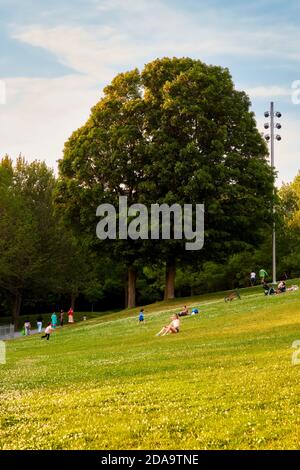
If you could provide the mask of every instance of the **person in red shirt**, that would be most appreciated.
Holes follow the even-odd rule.
[[[74,323],[74,312],[72,308],[73,307],[71,307],[68,312],[68,323]]]

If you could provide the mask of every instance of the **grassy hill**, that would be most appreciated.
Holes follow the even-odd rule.
[[[225,304],[222,293],[155,304],[146,308],[146,324],[138,325],[137,310],[109,314],[57,330],[48,342],[36,336],[7,342],[7,365],[0,365],[0,449],[270,449],[298,449],[300,442],[300,366],[291,366],[292,343],[300,338],[300,291],[266,298],[260,288],[241,291],[243,300]],[[157,338],[155,334],[184,303],[201,307],[201,315],[182,319],[180,334]]]

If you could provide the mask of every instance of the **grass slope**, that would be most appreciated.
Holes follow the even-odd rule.
[[[300,441],[300,366],[296,367],[291,364],[292,342],[300,338],[300,291],[266,299],[259,288],[242,292],[242,300],[225,304],[221,293],[186,300],[189,305],[202,306],[202,315],[182,319],[181,334],[158,338],[154,335],[169,319],[173,309],[177,310],[185,300],[154,304],[146,309],[146,325],[138,325],[136,311],[111,314],[57,331],[48,342],[37,336],[7,342],[7,364],[0,367],[0,449],[270,449],[298,449]]]

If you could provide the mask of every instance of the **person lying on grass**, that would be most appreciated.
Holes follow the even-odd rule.
[[[180,321],[179,316],[180,315],[176,314],[171,317],[171,323],[167,326],[163,327],[161,331],[160,332],[155,335],[157,336],[164,336],[170,333],[176,334],[179,333]]]

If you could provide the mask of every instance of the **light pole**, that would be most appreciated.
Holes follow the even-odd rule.
[[[280,123],[275,123],[275,118],[281,118],[282,114],[279,112],[275,113],[274,108],[274,102],[271,102],[270,107],[270,111],[265,112],[264,116],[271,119],[269,123],[265,123],[264,127],[266,130],[270,129],[270,134],[265,135],[266,142],[270,142],[271,166],[274,171],[275,167],[275,157],[274,153],[275,147],[275,139],[280,142],[282,139],[278,133],[275,137],[275,130],[280,130],[282,127]],[[276,267],[276,224],[274,219],[273,225],[272,240],[272,266],[273,284],[277,284]],[[275,216],[275,206],[273,206],[273,213]]]

